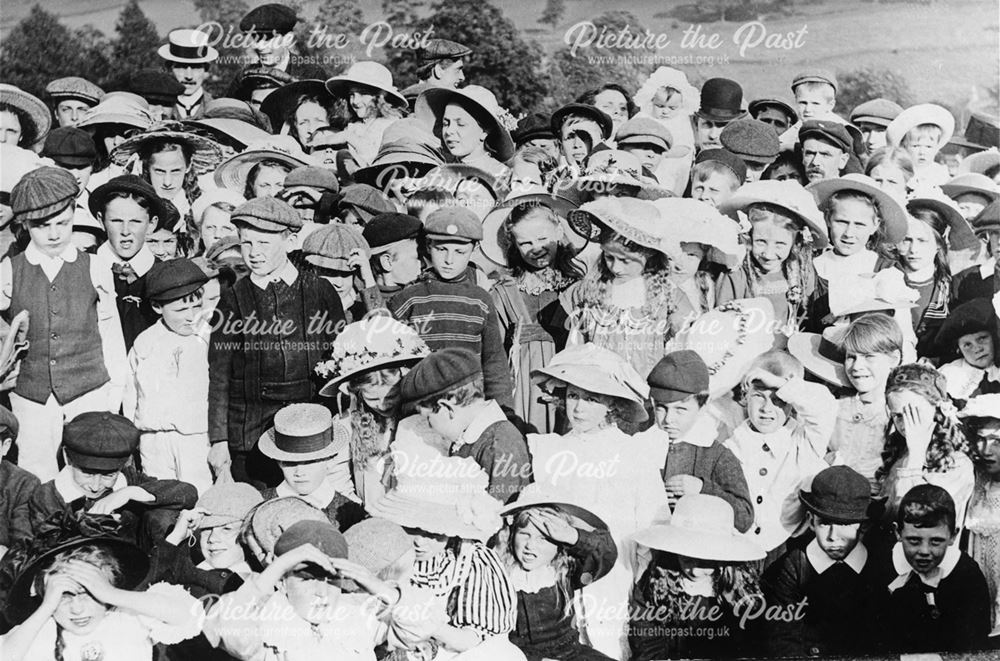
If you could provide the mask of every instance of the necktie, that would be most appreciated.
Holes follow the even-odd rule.
[[[128,284],[134,283],[138,278],[136,273],[131,264],[127,263],[116,263],[112,265],[112,270],[117,279],[124,281]]]

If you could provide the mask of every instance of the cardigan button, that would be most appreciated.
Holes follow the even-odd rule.
[[[54,359],[50,359],[50,365],[54,365],[56,364],[56,360]]]
[[[818,647],[814,646],[809,649],[809,655],[812,656],[818,656],[820,655],[820,651]]]
[[[760,528],[759,526],[755,528],[754,533],[756,535],[762,534],[761,533],[761,526]]]
[[[758,504],[762,504],[763,502],[763,496],[759,495],[758,495],[756,499],[756,503]]]
[[[765,476],[768,474],[768,470],[766,467],[762,467],[761,469],[760,467],[759,473],[761,476]]]
[[[593,578],[592,574],[588,572],[584,572],[580,577],[580,581],[582,585],[588,585],[593,582]]]

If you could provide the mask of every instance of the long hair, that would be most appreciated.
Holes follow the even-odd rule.
[[[380,456],[385,450],[381,445],[382,439],[391,426],[395,425],[397,421],[396,416],[387,416],[368,407],[360,393],[363,386],[379,384],[384,379],[383,370],[374,370],[347,382],[347,388],[351,396],[351,404],[349,410],[352,428],[352,436],[350,446],[352,464],[360,470],[370,458]]]
[[[782,265],[782,272],[788,284],[786,296],[790,310],[795,311],[797,316],[815,288],[815,272],[812,263],[812,245],[805,242],[800,220],[780,206],[765,203],[751,204],[747,210],[748,221],[752,224],[758,222],[771,221],[782,224],[793,233],[794,241],[788,256]],[[753,259],[752,250],[748,250],[742,267],[746,275],[751,297],[760,297],[760,281],[761,275]]]
[[[553,507],[535,507],[523,510],[513,517],[512,522],[504,527],[498,534],[496,547],[498,555],[508,571],[518,565],[514,552],[514,541],[517,533],[530,524],[529,511],[535,510],[554,515],[572,524],[571,518],[561,510]],[[556,588],[562,607],[562,611],[565,616],[571,615],[573,603],[572,597],[573,592],[569,577],[577,567],[577,560],[568,553],[566,547],[561,544],[557,544],[557,553],[552,563],[556,576]]]
[[[666,551],[654,550],[653,559],[638,585],[646,604],[666,609],[657,613],[667,622],[678,619],[680,615],[680,607],[684,604],[682,583],[683,577],[677,555]],[[747,562],[737,563],[727,563],[711,561],[702,561],[701,565],[713,567],[713,586],[716,598],[726,603],[732,608],[743,605],[762,598],[759,582],[759,573],[754,563]]]
[[[151,183],[150,170],[150,164],[152,159],[156,154],[177,151],[181,151],[185,164],[185,171],[182,186],[183,190],[189,201],[195,200],[201,193],[196,174],[192,166],[193,149],[187,143],[177,142],[169,138],[153,139],[141,149],[140,156],[143,177]]]
[[[531,269],[522,257],[519,249],[513,239],[512,230],[519,223],[530,218],[544,218],[556,228],[560,227],[559,220],[551,209],[543,204],[531,202],[523,202],[514,206],[511,210],[501,229],[507,236],[507,246],[506,255],[512,274],[515,278],[520,276]],[[552,267],[568,279],[578,280],[584,276],[584,266],[576,258],[572,247],[565,242],[558,242]]]
[[[884,222],[880,209],[873,199],[868,195],[859,191],[851,190],[842,190],[835,193],[828,198],[820,209],[824,215],[824,219],[828,226],[835,207],[836,203],[846,200],[853,200],[862,203],[871,211],[876,229],[869,239],[866,248],[875,251],[881,248],[886,239],[885,235]]]
[[[670,260],[661,252],[638,244],[611,230],[606,228],[602,231],[599,241],[602,246],[613,243],[621,246],[624,250],[641,255],[645,260],[645,265],[642,272],[645,276],[670,272]],[[614,275],[607,266],[606,261],[602,258],[598,260],[599,279],[603,282],[609,282],[614,279]]]
[[[934,260],[934,281],[944,283],[950,283],[952,278],[947,256],[948,248],[944,235],[948,227],[947,221],[937,211],[927,208],[916,208],[908,211],[911,217],[926,224],[932,231],[936,246],[936,252]],[[898,250],[896,256],[898,257]]]
[[[265,159],[253,165],[248,172],[243,193],[245,199],[249,200],[257,197],[254,192],[255,183],[262,169],[266,167],[270,167],[282,170],[287,175],[290,169],[285,163],[271,159]]]

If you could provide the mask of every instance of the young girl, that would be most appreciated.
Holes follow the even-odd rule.
[[[990,300],[981,298],[960,305],[954,309],[942,325],[935,342],[937,353],[946,359],[959,355],[955,359],[941,366],[939,370],[946,379],[948,394],[955,400],[967,400],[978,395],[1000,393],[1000,370],[997,350],[1000,346],[997,317]]]
[[[633,591],[629,640],[634,660],[693,658],[727,658],[747,655],[747,634],[740,620],[749,609],[758,607],[761,597],[755,562],[765,557],[764,551],[751,541],[739,535],[733,524],[734,517],[731,505],[719,497],[703,494],[683,495],[678,501],[670,524],[651,527],[636,534],[637,542],[653,550],[652,561],[642,574]]]
[[[933,213],[929,211],[909,217],[907,233],[896,247],[896,268],[903,272],[905,285],[919,292],[918,304],[911,309],[911,321],[917,340],[917,354],[921,356],[931,355],[934,340],[943,322],[948,317],[951,274],[947,258],[947,246],[940,229],[935,227]]]
[[[597,661],[610,661],[609,657],[579,642],[580,633],[574,626],[574,592],[607,574],[617,559],[617,549],[605,524],[590,512],[573,504],[561,503],[543,488],[532,485],[522,491],[517,501],[503,510],[507,522],[498,539],[498,552],[517,591],[517,625],[511,636],[513,642],[533,661],[547,659]]]
[[[620,354],[642,375],[647,375],[664,354],[666,344],[686,323],[693,308],[671,280],[672,261],[679,252],[676,241],[660,233],[660,214],[653,203],[625,197],[602,197],[569,213],[568,217],[575,230],[582,235],[590,235],[592,226],[600,227],[597,239],[601,247],[601,256],[597,265],[579,283],[568,290],[564,297],[566,310],[572,310],[570,342],[590,342]]]
[[[41,661],[45,659],[100,659],[104,661],[153,660],[153,645],[158,643],[173,644],[193,637],[200,632],[205,613],[198,601],[179,586],[157,583],[145,591],[133,591],[143,578],[148,561],[138,549],[113,537],[79,538],[58,546],[33,560],[19,576],[12,589],[10,604],[21,608],[37,606],[27,619],[0,638],[0,656],[6,659]]]
[[[622,431],[620,425],[638,425],[649,418],[644,405],[649,392],[647,382],[619,355],[593,344],[570,346],[554,356],[546,367],[534,370],[532,375],[542,390],[562,400],[570,430],[567,434],[527,435],[535,482],[564,494],[563,499],[593,512],[605,522],[618,545],[618,561],[603,580],[582,589],[587,612],[578,614],[586,621],[586,635],[594,648],[613,658],[620,659],[627,655],[625,610],[636,564],[636,550],[632,538],[636,531],[669,517],[669,505],[658,466],[649,461],[650,452],[643,441]]]
[[[658,121],[668,129],[674,142],[660,166],[654,174],[658,181],[679,194],[684,190],[677,191],[671,181],[683,188],[688,179],[694,151],[694,135],[691,118],[699,107],[699,91],[688,82],[685,73],[670,67],[662,66],[650,75],[635,94],[634,101],[640,113]]]
[[[246,200],[240,193],[223,188],[206,190],[192,204],[192,219],[197,227],[200,238],[200,245],[197,254],[203,255],[220,239],[227,236],[236,236],[236,229],[230,219],[232,211]]]
[[[408,104],[393,84],[391,72],[384,65],[371,61],[360,61],[351,65],[344,74],[333,77],[326,81],[326,87],[333,96],[348,100],[351,119],[342,134],[359,169],[369,166],[375,158],[382,141],[382,136],[387,127],[395,121],[405,116]]]
[[[904,149],[882,148],[873,153],[866,166],[865,175],[873,179],[882,190],[899,200],[904,200],[909,192],[911,181],[914,175],[913,163],[908,153]]]
[[[247,200],[262,196],[276,196],[282,189],[285,177],[291,170],[309,165],[309,157],[304,154],[295,140],[288,135],[280,136],[276,135],[262,141],[251,145],[244,151],[223,162],[215,171],[214,180],[218,187],[237,192]]]
[[[740,268],[719,278],[717,303],[721,304],[734,299],[764,297],[771,301],[785,338],[798,328],[806,315],[808,302],[815,288],[815,272],[812,262],[812,251],[828,246],[827,231],[813,197],[808,191],[797,184],[785,181],[759,181],[745,184],[718,209],[737,220],[739,212],[743,212],[750,224],[749,251]]]
[[[586,246],[587,240],[567,227],[566,214],[576,206],[571,202],[537,188],[532,192],[511,197],[488,214],[484,222],[482,250],[489,259],[511,270],[502,276],[490,290],[497,307],[505,349],[508,353],[515,384],[515,412],[539,434],[556,431],[556,406],[541,400],[541,392],[530,381],[531,370],[544,366],[566,344],[565,313],[559,296],[571,285],[583,278],[584,266],[575,256]]]

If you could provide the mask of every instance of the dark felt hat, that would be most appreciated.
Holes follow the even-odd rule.
[[[99,214],[103,214],[108,200],[113,193],[121,192],[133,194],[148,200],[151,217],[164,218],[168,213],[163,201],[148,182],[144,179],[136,175],[127,174],[113,178],[93,191],[89,196],[88,205],[90,212],[95,218],[99,218]]]
[[[466,349],[446,348],[434,352],[417,363],[403,378],[400,383],[400,392],[403,402],[411,405],[421,401],[443,396],[450,391],[470,383],[483,376],[480,356]]]
[[[61,127],[51,131],[46,138],[41,155],[52,159],[58,165],[68,168],[82,168],[93,164],[97,155],[95,143],[91,135],[87,131],[73,127]]]
[[[91,106],[95,105],[102,99],[105,94],[104,90],[87,80],[80,77],[71,76],[54,80],[47,84],[45,89],[49,97],[57,104],[59,100],[68,99],[74,99],[87,103]]]
[[[596,122],[601,129],[603,140],[611,137],[613,130],[613,121],[611,117],[593,105],[578,103],[570,103],[556,110],[551,116],[550,125],[551,130],[556,136],[560,136],[562,125],[566,118],[572,115],[576,115],[586,117]]]
[[[723,147],[747,162],[766,164],[773,162],[780,152],[780,141],[777,132],[773,126],[757,119],[744,118],[731,121],[720,133],[719,140]]]
[[[250,200],[236,208],[231,215],[231,222],[238,227],[245,226],[265,232],[275,233],[285,230],[298,231],[302,226],[302,219],[298,211],[287,203],[272,197],[259,197]]]
[[[471,242],[482,241],[483,237],[482,222],[475,213],[466,207],[458,206],[446,206],[434,210],[426,219],[424,225],[425,236],[429,239],[462,241]]]
[[[94,411],[80,414],[64,426],[62,441],[67,460],[73,465],[82,469],[103,472],[111,472],[121,470],[138,447],[140,433],[133,423],[123,416],[107,412]]]
[[[79,193],[79,187],[75,177],[68,171],[59,167],[43,166],[24,175],[11,190],[10,203],[15,219],[21,222],[28,222],[42,220],[61,212],[74,202]]]
[[[405,214],[392,212],[379,214],[373,217],[363,230],[363,235],[371,250],[371,254],[378,254],[385,251],[397,242],[417,237],[423,228],[421,221],[415,217]]]
[[[295,10],[285,5],[274,3],[269,3],[257,7],[251,10],[241,19],[239,26],[241,32],[263,34],[287,34],[293,30],[298,21]]]
[[[977,234],[990,231],[996,231],[1000,230],[1000,200],[995,200],[984,208],[976,217],[971,220],[971,224],[973,229]]]
[[[696,114],[701,118],[711,121],[730,121],[743,116],[746,112],[742,109],[743,93],[742,87],[735,81],[724,78],[711,78],[705,82],[701,89],[700,98],[700,106]]]
[[[802,143],[809,138],[816,138],[828,143],[849,154],[853,152],[853,139],[844,124],[835,121],[810,119],[804,121],[799,129],[798,142]]]
[[[714,161],[722,164],[728,167],[737,178],[741,186],[746,180],[746,163],[737,155],[726,149],[706,149],[699,152],[695,159],[695,164],[710,161]]]
[[[651,397],[657,403],[669,403],[683,400],[693,395],[709,392],[709,369],[699,354],[692,350],[686,349],[672,352],[663,357],[654,367],[647,378]]]
[[[145,99],[147,102],[166,106],[172,106],[176,103],[178,95],[183,94],[185,89],[183,85],[170,73],[159,69],[142,69],[132,75],[129,84],[129,90]]]
[[[146,297],[150,300],[157,303],[164,303],[180,299],[196,291],[204,285],[209,279],[200,267],[190,260],[179,258],[155,263],[146,276],[145,289]]]
[[[963,336],[981,332],[990,332],[996,341],[998,323],[996,314],[993,308],[991,300],[986,298],[979,298],[970,300],[955,307],[941,325],[934,342],[935,346],[942,355],[948,355],[956,352],[959,339]]]
[[[871,504],[871,486],[868,480],[850,467],[841,465],[827,468],[821,471],[814,477],[809,491],[799,490],[799,498],[805,508],[822,519],[838,524],[848,524],[864,522],[868,517]]]
[[[553,130],[549,115],[538,112],[534,112],[527,115],[520,120],[517,127],[511,134],[515,144],[519,147],[528,142],[535,139],[559,139]]]

